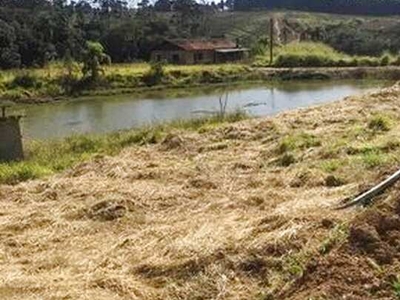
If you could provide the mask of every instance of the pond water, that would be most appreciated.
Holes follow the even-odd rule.
[[[230,89],[220,88],[193,89],[189,91],[178,90],[187,94],[173,95],[168,92],[156,92],[146,95],[125,95],[77,99],[50,104],[18,106],[14,108],[14,112],[25,115],[22,122],[22,131],[25,139],[52,139],[65,137],[73,134],[92,133],[104,133],[166,121],[195,118],[220,111],[220,97],[224,102],[227,98],[226,112],[232,111],[236,109],[242,109],[254,116],[269,116],[287,110],[339,100],[347,96],[389,85],[389,82],[375,81],[337,81],[331,82],[321,81],[319,82],[287,82],[271,85],[243,86]]]

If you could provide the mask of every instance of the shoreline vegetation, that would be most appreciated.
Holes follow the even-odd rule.
[[[111,95],[191,88],[208,85],[229,85],[243,83],[276,81],[299,80],[370,79],[398,80],[400,76],[400,58],[386,53],[380,57],[350,56],[339,52],[321,43],[302,42],[288,44],[277,48],[272,66],[267,60],[265,49],[255,56],[252,61],[244,64],[199,65],[187,66],[176,66],[146,63],[105,65],[97,70],[96,79],[81,75],[82,65],[72,62],[59,62],[53,63],[42,69],[12,70],[0,72],[0,99],[29,104],[46,102],[84,96]]]
[[[193,131],[204,132],[224,123],[231,123],[246,119],[249,117],[244,111],[238,111],[226,114],[222,112],[210,117],[195,118],[190,120],[180,120],[153,125],[145,126],[135,129],[118,131],[113,133],[105,134],[83,134],[75,135],[59,140],[28,141],[25,145],[25,160],[19,162],[3,163],[0,162],[0,184],[15,184],[20,182],[38,178],[60,172],[73,166],[76,164],[90,159],[97,155],[116,155],[125,148],[130,146],[137,145],[156,144],[161,142],[168,137],[168,133],[174,130],[179,130],[188,132]]]

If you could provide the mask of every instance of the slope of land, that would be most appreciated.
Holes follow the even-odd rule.
[[[340,211],[331,208],[342,199],[356,194],[396,169],[400,152],[400,85],[377,92],[346,99],[332,104],[285,113],[273,118],[249,120],[216,127],[204,126],[196,132],[173,131],[159,144],[129,147],[117,156],[98,156],[61,174],[12,186],[0,186],[0,299],[307,299],[315,296],[324,299],[383,299],[394,299],[396,290],[393,284],[400,269],[395,251],[398,246],[397,236],[386,239],[381,229],[371,229],[363,235],[364,225],[374,224],[371,218],[367,221],[359,215],[372,213],[367,209],[356,208]],[[395,241],[387,253],[370,250],[371,243]],[[385,209],[395,220],[387,226],[396,233],[398,228],[397,216]],[[397,199],[393,191],[379,200],[386,202]],[[348,277],[360,271],[367,275],[361,279]],[[335,257],[343,257],[344,264],[335,261]]]
[[[276,40],[285,43],[294,40],[298,40],[302,35],[302,39],[309,40],[320,41],[329,45],[342,52],[353,55],[370,55],[379,56],[384,50],[398,51],[400,40],[397,33],[400,26],[400,21],[398,17],[391,16],[385,17],[342,15],[335,14],[313,13],[290,11],[286,11],[258,12],[255,11],[251,12],[227,12],[217,13],[210,16],[208,22],[210,29],[210,33],[215,36],[224,35],[232,39],[239,39],[245,46],[251,46],[255,41],[269,36],[269,27],[270,19],[274,17],[275,23],[275,28]]]

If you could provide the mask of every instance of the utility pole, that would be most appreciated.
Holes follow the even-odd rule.
[[[270,63],[271,67],[273,63],[273,52],[274,36],[274,20],[272,17],[270,20]]]

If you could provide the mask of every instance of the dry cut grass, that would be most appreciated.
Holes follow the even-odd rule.
[[[332,243],[340,242],[348,224],[359,209],[336,212],[330,207],[344,197],[355,194],[367,184],[379,180],[396,165],[399,152],[400,87],[396,86],[385,90],[323,106],[285,113],[275,118],[250,120],[192,131],[174,130],[158,144],[128,147],[116,156],[97,156],[61,174],[12,186],[0,186],[0,299],[272,299],[302,275],[309,257],[329,252]]]

